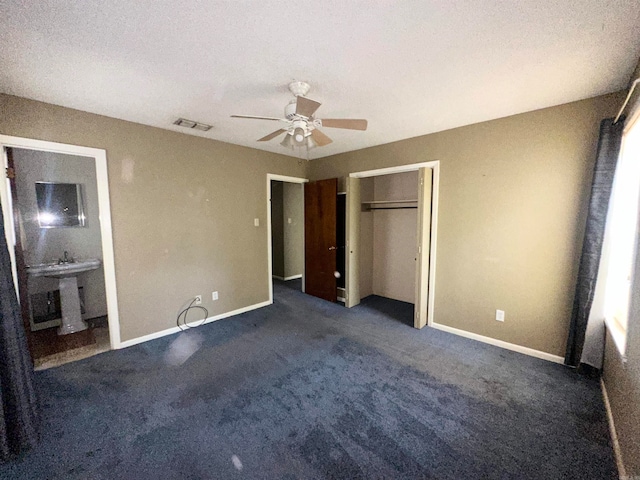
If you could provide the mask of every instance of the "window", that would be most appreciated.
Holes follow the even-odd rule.
[[[638,211],[640,184],[640,122],[636,116],[636,120],[627,127],[623,136],[621,152],[616,171],[610,204],[606,235],[609,236],[610,246],[608,250],[604,305],[605,319],[610,332],[620,352],[625,354],[629,307],[638,228]]]

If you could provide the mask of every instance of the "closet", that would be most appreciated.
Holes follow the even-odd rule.
[[[372,294],[414,304],[414,327],[421,328],[427,324],[430,270],[432,190],[436,163],[426,162],[396,169],[393,173],[386,169],[352,173],[346,178],[321,180],[305,184],[305,292],[330,301],[342,300],[348,309],[359,304],[361,298]]]
[[[418,202],[419,178],[418,171],[412,171],[364,178],[360,180],[361,196],[360,231],[360,295],[363,298],[371,294],[415,304],[416,286],[417,237],[418,225]]]
[[[429,282],[432,274],[431,261],[432,208],[437,209],[437,204],[433,198],[435,180],[437,176],[438,162],[427,162],[408,166],[352,173],[344,179],[346,193],[345,292],[345,305],[350,308],[359,304],[362,298],[373,294],[414,304],[413,326],[420,329],[428,323],[428,315],[432,308],[430,304]]]

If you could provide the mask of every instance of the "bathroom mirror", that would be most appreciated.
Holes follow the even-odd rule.
[[[79,227],[85,227],[85,219],[83,203],[82,188],[81,184],[50,182],[36,182],[35,186],[38,211],[38,220],[40,228]]]

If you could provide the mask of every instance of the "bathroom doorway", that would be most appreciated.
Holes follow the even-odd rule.
[[[47,368],[94,355],[117,347],[119,343],[117,312],[114,308],[115,284],[110,220],[106,187],[106,159],[103,151],[4,136],[2,145],[8,180],[1,192],[7,242],[10,247],[17,291],[30,350],[36,369]],[[34,142],[44,144],[38,149]]]

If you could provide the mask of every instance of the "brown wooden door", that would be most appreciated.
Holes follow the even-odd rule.
[[[304,195],[305,199],[305,293],[333,302],[337,302],[336,276],[336,251],[337,247],[336,234],[337,178],[305,183]]]

